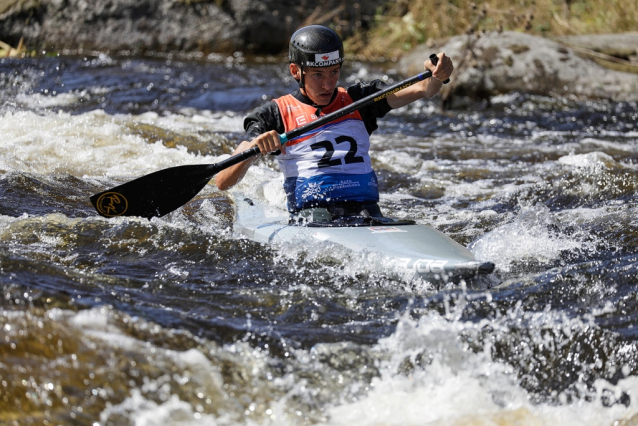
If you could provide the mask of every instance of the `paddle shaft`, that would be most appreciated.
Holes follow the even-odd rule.
[[[404,80],[398,83],[388,87],[381,91],[361,99],[343,108],[329,114],[320,117],[320,118],[305,125],[279,135],[282,145],[291,140],[301,135],[367,106],[371,105],[391,95],[426,79],[431,77],[432,73],[429,70]],[[242,162],[259,154],[260,150],[258,146],[253,147],[219,162],[215,164],[217,172],[233,166]]]
[[[285,133],[279,135],[280,139],[282,145],[291,140],[305,133],[346,115],[377,102],[416,83],[431,77],[432,73],[428,70],[386,88],[379,92],[363,98],[337,111],[323,116],[319,119]],[[226,159],[216,164],[216,168],[217,172],[233,166],[259,154],[260,150],[258,146],[254,147]],[[436,54],[432,54],[428,57],[435,67],[438,62],[438,58]],[[443,84],[448,84],[450,80],[449,77]]]
[[[173,211],[187,203],[201,191],[216,174],[259,154],[260,150],[257,145],[215,164],[178,166],[158,171],[94,195],[90,199],[99,214],[106,217],[123,216],[160,217]],[[359,100],[339,110],[323,116],[312,122],[278,136],[282,144],[303,134],[360,109],[381,101],[389,96],[428,78],[432,77],[432,72],[428,70]],[[438,58],[430,58],[435,66]]]

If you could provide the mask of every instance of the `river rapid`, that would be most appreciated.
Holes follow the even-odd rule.
[[[515,93],[492,98],[490,103],[458,98],[443,112],[439,100],[421,101],[388,114],[372,137],[372,163],[380,180],[381,206],[386,215],[413,219],[445,233],[497,268],[490,277],[439,285],[387,268],[367,255],[324,244],[275,246],[254,243],[233,233],[233,195],[209,185],[188,205],[160,219],[102,218],[93,210],[88,196],[157,170],[178,165],[214,163],[228,156],[242,138],[243,116],[253,108],[296,87],[281,58],[159,56],[135,57],[97,53],[0,62],[0,424],[15,425],[539,425],[629,425],[638,423],[638,225],[638,105]],[[276,161],[264,158],[256,164],[236,190],[260,200],[282,181]],[[396,82],[398,77],[392,68],[349,62],[343,69],[341,85],[378,78]]]

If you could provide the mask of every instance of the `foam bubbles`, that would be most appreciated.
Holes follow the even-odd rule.
[[[372,379],[367,394],[354,398],[347,398],[327,410],[330,425],[392,426],[513,424],[570,426],[575,425],[608,425],[621,419],[629,419],[635,414],[638,403],[632,400],[628,405],[618,404],[604,406],[604,395],[613,395],[619,399],[622,394],[633,395],[638,389],[638,379],[629,376],[614,385],[602,379],[597,379],[590,391],[583,384],[577,384],[588,398],[570,400],[564,393],[558,396],[559,403],[532,403],[527,390],[522,387],[513,367],[507,363],[493,358],[490,338],[486,337],[482,349],[470,349],[468,336],[476,336],[486,332],[497,340],[499,333],[507,334],[509,328],[522,321],[541,345],[544,327],[549,323],[565,323],[565,330],[584,330],[592,326],[577,319],[558,318],[554,313],[527,313],[517,308],[495,321],[466,322],[458,320],[461,309],[451,309],[444,315],[432,312],[415,321],[407,315],[401,317],[394,334],[380,340],[372,350],[379,364],[380,376]],[[550,346],[547,350],[559,350]]]
[[[532,206],[523,206],[517,217],[511,222],[500,226],[485,234],[473,243],[470,248],[478,259],[488,259],[496,263],[499,269],[509,271],[514,262],[529,260],[548,262],[557,259],[564,250],[575,250],[586,249],[587,245],[573,236],[562,235],[554,231],[560,225],[550,212],[548,207],[541,203]]]
[[[55,95],[47,95],[39,93],[29,94],[20,94],[16,96],[16,100],[20,106],[32,109],[40,109],[56,107],[69,106],[73,105],[79,102],[83,99],[88,99],[88,93],[85,91],[74,93],[63,93]]]
[[[5,113],[0,122],[0,133],[4,134],[0,146],[0,169],[8,171],[28,172],[42,174],[59,174],[66,173],[76,176],[98,177],[103,175],[118,176],[135,176],[155,171],[163,168],[185,164],[215,163],[218,158],[209,156],[200,156],[189,152],[185,146],[170,148],[159,142],[150,143],[141,136],[131,132],[128,126],[136,121],[136,117],[126,116],[112,116],[99,110],[75,116],[67,113],[43,113],[27,112]],[[163,120],[179,127],[179,120],[169,121]],[[148,120],[150,116],[142,116],[141,120]]]
[[[610,155],[597,151],[584,154],[571,154],[567,156],[560,157],[558,160],[559,163],[578,167],[598,167],[615,168],[620,166]]]
[[[167,401],[158,403],[145,397],[138,389],[133,389],[130,396],[124,399],[121,403],[107,407],[100,415],[100,420],[103,424],[107,424],[112,419],[127,419],[129,424],[149,426],[197,426],[201,425],[214,426],[218,424],[213,416],[196,412],[190,404],[184,401],[180,400],[178,396],[174,394],[169,397]]]

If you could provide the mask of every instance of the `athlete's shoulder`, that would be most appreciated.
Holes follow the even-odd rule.
[[[258,107],[246,116],[244,120],[244,129],[253,138],[269,130],[275,130],[280,133],[283,133],[283,124],[280,112],[276,102],[274,101],[270,101]]]
[[[355,84],[350,86],[346,89],[348,93],[354,101],[356,101],[363,98],[378,92],[388,87],[388,84],[379,79],[369,82],[359,82]]]
[[[359,112],[365,124],[367,130],[370,134],[378,128],[377,122],[377,118],[382,118],[392,109],[387,102],[387,98],[380,99],[381,100],[359,110]],[[355,102],[368,96],[373,95],[387,87],[388,85],[384,82],[380,80],[375,80],[369,83],[363,82],[357,83],[347,88],[347,92],[351,99]]]

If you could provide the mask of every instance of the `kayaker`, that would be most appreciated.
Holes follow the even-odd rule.
[[[290,73],[299,84],[299,89],[256,109],[245,118],[244,126],[250,141],[242,141],[235,150],[236,154],[257,145],[264,156],[275,152],[285,179],[284,186],[287,197],[287,208],[293,216],[305,210],[323,208],[334,216],[355,215],[382,217],[378,204],[379,195],[376,175],[372,169],[369,155],[370,135],[377,127],[377,118],[383,118],[391,109],[399,108],[419,99],[432,97],[438,93],[444,81],[449,78],[453,70],[452,60],[443,53],[439,53],[436,67],[429,59],[425,61],[424,68],[431,71],[433,77],[408,87],[368,107],[361,109],[281,145],[279,135],[381,90],[388,85],[379,80],[368,83],[358,83],[347,88],[337,87],[344,56],[342,40],[332,29],[317,24],[298,29],[292,36],[289,47]],[[220,190],[228,190],[242,179],[256,157],[217,173],[215,181]]]

